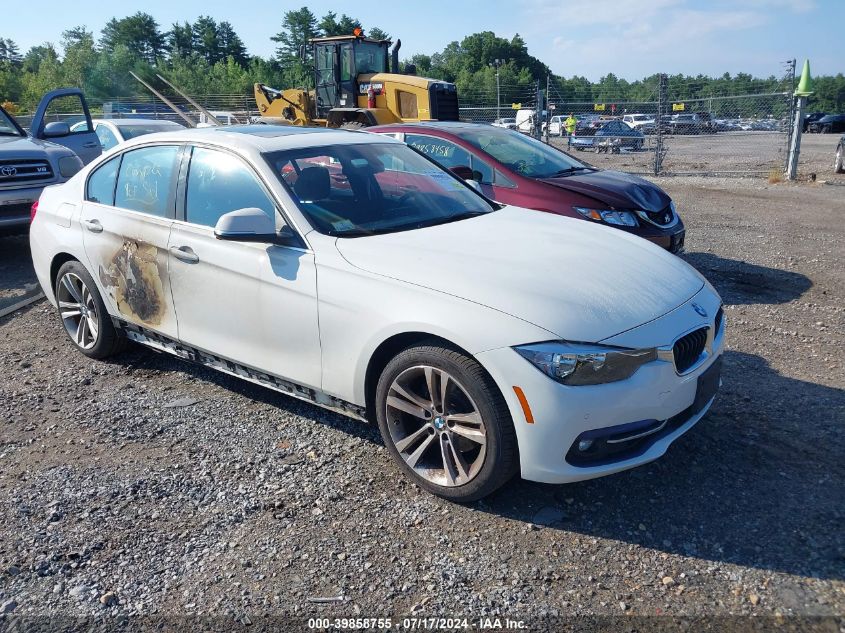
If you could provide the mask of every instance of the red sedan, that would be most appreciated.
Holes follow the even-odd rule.
[[[383,125],[367,128],[369,132],[392,135],[478,187],[488,197],[498,202],[606,224],[645,238],[674,253],[683,251],[685,228],[670,197],[656,185],[644,179],[620,172],[596,169],[555,148],[515,131],[493,126],[459,122],[428,123]]]

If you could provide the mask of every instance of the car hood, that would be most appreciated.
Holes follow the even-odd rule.
[[[47,152],[62,147],[52,143],[28,137],[22,137],[0,136],[0,150],[6,159],[6,154],[11,158],[44,158]],[[67,154],[71,151],[62,148]]]
[[[543,328],[555,337],[573,341],[598,342],[656,318],[683,304],[704,286],[704,279],[684,261],[641,238],[596,223],[513,207],[507,207],[496,212],[462,221],[415,230],[358,238],[337,239],[336,245],[342,256],[352,265],[369,272],[456,296],[498,310]]]
[[[647,180],[621,172],[605,170],[587,171],[557,178],[542,179],[542,181],[557,187],[591,197],[617,210],[641,209],[648,211],[660,211],[670,204],[671,198],[660,188]]]

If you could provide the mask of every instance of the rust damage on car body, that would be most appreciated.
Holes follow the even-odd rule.
[[[118,310],[130,320],[159,326],[165,313],[165,303],[161,272],[157,262],[157,250],[155,246],[140,241],[126,240],[110,260],[107,268],[99,267],[100,281],[110,292]]]

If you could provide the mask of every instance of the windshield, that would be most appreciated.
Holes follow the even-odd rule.
[[[0,110],[0,135],[5,136],[24,136],[24,135],[16,124],[12,117],[5,112],[1,107]]]
[[[319,232],[340,237],[355,237],[415,229],[458,220],[494,211],[484,199],[456,177],[445,171],[404,144],[382,143],[363,144],[333,145],[272,153],[266,157],[300,209]]]
[[[486,153],[516,173],[531,178],[546,178],[559,176],[591,168],[551,146],[518,132],[501,128],[486,127],[461,130],[455,132],[460,138]]]
[[[364,74],[384,72],[388,69],[386,67],[387,59],[387,49],[386,45],[361,41],[355,43],[355,66],[357,74]]]
[[[168,121],[162,121],[157,123],[152,123],[140,125],[117,125],[119,131],[124,140],[128,140],[140,136],[158,132],[172,131],[184,128],[177,123]]]

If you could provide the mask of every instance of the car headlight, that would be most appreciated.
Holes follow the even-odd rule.
[[[656,348],[638,349],[628,349],[597,345],[576,344],[560,341],[518,346],[513,348],[542,372],[558,382],[573,386],[601,384],[623,380],[629,378],[644,364],[656,360],[658,356]]]
[[[84,165],[78,156],[72,155],[74,156],[67,156],[59,158],[58,163],[59,167],[59,171],[62,177],[68,179],[77,174]]]
[[[588,208],[573,206],[573,209],[585,218],[614,225],[634,227],[638,226],[638,222],[634,213],[626,211],[605,210]]]

